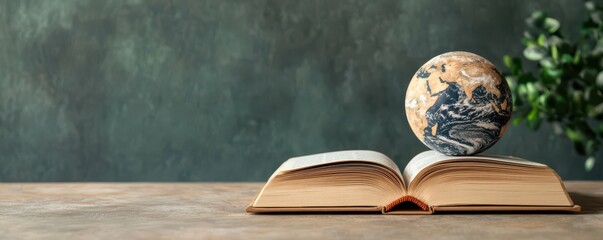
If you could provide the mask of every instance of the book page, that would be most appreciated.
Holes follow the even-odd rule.
[[[404,193],[404,183],[402,183],[402,175],[399,168],[391,159],[379,152],[363,150],[330,152],[291,158],[283,163],[272,175],[253,202],[252,206],[289,206],[319,206],[323,207],[352,206],[379,206],[390,202]],[[274,180],[281,176],[286,175],[290,171],[305,169],[324,165],[342,163],[341,167],[326,168],[314,173],[318,175],[305,175],[305,178],[297,179],[287,179],[280,182]],[[379,174],[373,166],[367,167],[357,163],[352,165],[355,171],[361,171],[365,170],[372,171],[365,174],[361,174],[359,179],[356,174],[350,172],[351,167],[346,168],[344,164],[353,162],[361,162],[377,164],[383,174]],[[364,182],[363,184],[353,183],[354,182]]]
[[[449,156],[438,152],[433,150],[429,150],[421,153],[415,156],[407,165],[404,170],[403,174],[404,182],[410,183],[419,172],[425,168],[443,161],[453,160],[466,161],[500,162],[505,163],[522,165],[531,166],[546,167],[546,165],[511,156],[498,156],[484,155],[462,156]]]
[[[340,151],[317,154],[291,158],[285,162],[278,168],[276,172],[292,170],[315,166],[339,162],[354,161],[361,161],[379,164],[391,169],[401,177],[401,173],[398,167],[393,160],[381,153],[373,151],[363,150],[349,150],[347,151]]]

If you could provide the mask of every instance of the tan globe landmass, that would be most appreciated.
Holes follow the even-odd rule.
[[[477,88],[482,87],[486,91],[497,97],[492,99],[491,106],[493,110],[500,114],[508,114],[511,112],[510,93],[501,93],[498,87],[503,81],[500,74],[492,63],[482,57],[472,53],[466,52],[449,52],[435,57],[430,60],[421,67],[413,77],[406,92],[405,107],[407,118],[413,131],[417,137],[423,141],[426,128],[429,126],[426,113],[431,106],[432,107],[439,97],[438,93],[447,89],[450,83],[455,83],[464,90],[464,93],[469,101],[473,101],[473,93]],[[499,136],[502,136],[508,125],[508,121],[500,130]],[[430,128],[432,135],[436,135],[437,123]],[[502,94],[505,94],[509,97],[500,98]]]

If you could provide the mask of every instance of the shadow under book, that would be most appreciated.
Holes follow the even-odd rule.
[[[435,151],[426,151],[414,157],[402,172],[390,158],[378,152],[361,150],[332,152],[292,158],[283,163],[273,174],[245,211],[253,213],[288,212],[380,212],[384,214],[431,214],[435,212],[456,211],[561,211],[576,212],[580,211],[580,206],[574,204],[557,173],[546,165],[514,157],[481,155],[471,156],[447,156]]]

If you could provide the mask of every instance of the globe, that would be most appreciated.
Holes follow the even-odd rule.
[[[406,116],[413,132],[427,147],[448,155],[470,155],[482,152],[490,147],[500,139],[508,127],[512,111],[512,100],[509,86],[494,65],[484,58],[475,54],[467,52],[449,52],[434,57],[417,70],[411,81],[406,92],[405,103]]]

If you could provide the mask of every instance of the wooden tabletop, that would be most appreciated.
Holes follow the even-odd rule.
[[[244,209],[262,185],[258,183],[26,183],[0,183],[0,235],[2,239],[270,239],[306,239],[310,238],[327,239],[398,239],[402,237],[440,239],[504,239],[527,238],[552,239],[599,239],[603,234],[603,182],[567,182],[566,185],[574,201],[583,207],[583,212],[578,214],[564,214],[524,213],[502,214],[488,213],[472,214],[407,215],[351,214],[297,214],[257,215],[245,213]]]

